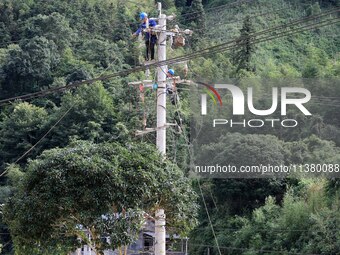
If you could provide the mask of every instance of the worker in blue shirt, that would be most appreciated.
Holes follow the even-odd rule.
[[[179,97],[177,93],[176,82],[175,78],[174,80],[175,71],[172,69],[168,69],[167,73],[166,74],[167,77],[166,92],[169,96],[170,94],[170,100],[173,105],[176,105],[179,101]]]
[[[146,58],[145,56],[146,61],[150,60],[150,54],[151,56],[151,60],[154,60],[155,50],[155,45],[157,41],[157,37],[155,33],[151,31],[153,26],[154,28],[157,24],[155,20],[150,20],[149,21],[148,16],[145,12],[141,12],[140,15],[141,24],[137,31],[133,34],[134,37],[139,35],[143,30],[147,28],[147,23],[149,28],[149,30],[148,31],[144,33],[144,36],[146,48]]]

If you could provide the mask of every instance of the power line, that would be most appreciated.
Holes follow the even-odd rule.
[[[269,36],[254,40],[255,36],[257,36],[257,34],[252,34],[253,40],[250,44],[255,44],[268,41],[275,39],[281,38],[286,36],[291,35],[298,33],[306,32],[310,30],[322,27],[327,26],[338,23],[338,21],[334,22],[330,22],[328,21],[339,20],[339,18],[334,18],[336,19],[332,19],[325,21],[322,23],[315,24],[293,29],[291,31],[285,32],[276,33],[276,36]],[[249,37],[244,37],[232,41],[214,46],[207,49],[201,50],[202,51],[206,51],[204,52],[194,53],[185,59],[184,60],[187,60],[195,58],[199,56],[203,56],[221,52],[235,48],[237,48],[235,44],[238,43],[242,44],[242,40],[247,39],[249,39]],[[234,45],[229,45],[227,44],[231,44],[234,43]],[[325,24],[323,23],[328,22],[330,23]],[[179,61],[183,61],[183,58],[182,60],[177,60]]]
[[[74,103],[68,110],[64,112],[64,113],[54,124],[38,141],[25,152],[12,164],[16,164],[28,154],[40,143],[46,138],[46,136],[50,134],[51,132],[64,118],[73,108],[75,105]],[[4,176],[8,171],[8,169],[6,170],[0,174],[0,177]]]
[[[20,157],[13,163],[16,164],[29,153],[41,142],[43,141],[43,140],[66,116],[74,107],[75,105],[75,103],[69,107],[67,111],[64,112],[64,113],[57,121],[33,146],[29,149]],[[102,71],[101,75],[111,66],[118,60],[116,59],[110,63],[106,69]],[[7,170],[6,170],[0,174],[0,178],[1,177],[7,173],[9,171]]]
[[[114,77],[126,75],[135,72],[141,71],[149,67],[154,66],[159,66],[157,65],[163,62],[155,62],[157,63],[137,67],[118,72],[117,73],[105,76],[100,76],[96,78],[74,83],[60,87],[46,90],[25,95],[21,96],[14,97],[4,100],[0,100],[0,106],[1,106],[11,101],[20,99],[23,100],[31,99],[53,93],[54,92],[61,91],[72,88],[77,87],[84,84],[90,84],[96,81],[100,81],[112,78]],[[199,56],[208,55],[222,51],[226,50],[231,47],[229,46],[226,48],[220,46],[224,46],[233,43],[240,42],[240,38],[232,41],[215,46],[196,52],[186,55],[164,61],[162,61],[166,63],[164,64],[169,64],[191,59],[195,58]],[[307,31],[316,27],[321,27],[320,23],[305,30]],[[256,43],[260,42],[264,42],[266,38],[262,38],[262,40],[254,42]],[[283,36],[270,38],[268,39],[270,40],[282,37]],[[253,35],[264,34],[264,30],[259,33]],[[216,48],[218,49],[214,51],[210,50]],[[267,31],[274,29],[275,28],[269,29]],[[207,52],[201,52],[203,51],[209,51]],[[330,25],[329,23],[325,25]],[[300,30],[296,32],[301,32]],[[291,34],[286,34],[285,36]]]
[[[114,77],[126,75],[130,73],[135,72],[141,71],[151,66],[156,66],[163,62],[156,62],[156,63],[138,67],[133,68],[113,74],[105,76],[101,76],[96,78],[71,84],[56,88],[24,95],[3,100],[0,100],[0,106],[6,104],[7,102],[20,99],[23,100],[31,99],[37,97],[44,96],[51,93],[68,89],[79,86],[83,84],[90,84],[96,81],[106,80]],[[165,64],[170,64],[187,60],[195,58],[199,56],[208,55],[231,49],[231,46],[225,47],[220,47],[222,46],[240,41],[240,38],[227,43],[225,43],[205,49],[201,51],[175,58],[165,61]],[[300,32],[308,31],[308,30],[327,25],[335,24],[336,22],[324,24],[325,20],[322,24],[320,23],[316,25],[309,25],[303,30],[298,30],[293,33],[280,34],[280,36],[269,37],[265,38],[261,38],[261,40],[254,41],[253,43],[265,42],[271,40]],[[210,50],[216,48],[218,49],[213,51]],[[331,19],[334,20],[340,20],[338,19]],[[203,51],[209,51],[207,52],[201,52]],[[331,20],[327,20],[327,22]]]
[[[277,35],[278,30],[281,29],[288,28],[291,26],[300,24],[307,20],[308,21],[312,20],[316,18],[320,18],[324,16],[328,15],[332,13],[338,12],[340,9],[329,11],[328,12],[312,16],[306,17],[301,19],[295,20],[290,23],[287,23],[279,26],[268,28],[270,29],[263,30],[259,32],[256,32],[252,34],[248,37],[239,38],[214,46],[194,52],[190,54],[185,55],[190,56],[186,59],[186,58],[180,60],[180,61],[184,61],[191,58],[189,58],[189,57],[194,56],[201,55],[205,55],[207,50],[209,54],[213,52],[215,53],[222,49],[223,52],[226,48],[224,47],[230,47],[230,45],[237,44],[241,42],[245,39],[249,39],[249,37],[252,39],[259,35],[266,34],[273,31]],[[185,56],[181,56],[182,57],[178,57],[175,59],[179,59],[185,57]],[[320,24],[320,23],[315,24],[315,26],[321,25]],[[297,29],[299,28],[294,28],[296,29],[292,29],[292,31]],[[276,38],[279,38],[283,36],[280,36]],[[215,52],[214,49],[218,50]],[[262,40],[265,38],[261,38]],[[311,29],[306,29],[309,30]],[[302,31],[297,31],[300,32]]]
[[[316,15],[307,16],[293,21],[288,24],[290,25],[294,25],[298,24],[303,21],[309,21],[326,16],[331,14],[336,13],[340,11],[339,7],[338,9],[332,9],[321,13]],[[287,26],[287,24],[283,24],[275,27],[272,27],[262,31],[260,32],[263,33],[269,31],[276,31],[277,29],[286,28]],[[254,35],[256,33],[255,31]]]
[[[320,18],[326,15],[334,13],[340,11],[338,10],[332,10],[316,15],[310,16],[295,20],[289,23],[284,24],[279,26],[273,27],[270,28],[259,32],[255,32],[248,37],[252,37],[257,36],[262,34],[266,34],[272,31],[273,32],[277,32],[277,30],[285,28],[287,28],[292,25],[297,25],[303,22],[304,21],[313,21],[313,19]],[[238,42],[242,40],[242,38],[241,38],[229,42],[220,44],[209,48],[210,49],[223,46],[229,44],[233,42],[238,41]],[[276,38],[283,37],[281,36],[280,36]],[[196,53],[191,53],[194,54],[198,54]],[[243,38],[245,39],[249,38],[247,37],[248,38]],[[224,50],[227,49],[226,47]],[[312,29],[312,28],[313,27],[309,28]]]
[[[199,179],[197,180],[201,196],[202,196],[202,198],[206,212],[206,214],[207,214],[210,226],[215,240],[219,254],[221,255],[221,251],[220,250],[219,245],[214,229],[210,216],[205,200],[202,190]]]
[[[328,10],[321,13],[317,15],[307,16],[300,19],[298,19],[292,22],[298,22],[305,20],[310,21],[314,18],[316,18],[327,15],[327,14],[331,14],[335,12],[339,12],[337,11],[339,10],[329,9]],[[277,29],[285,27],[287,24],[287,23],[282,25],[270,28],[271,29],[264,30],[261,32],[269,32],[270,30],[274,32],[275,30],[273,29]],[[257,15],[252,16],[251,18],[255,18],[263,15],[267,15],[271,13],[269,12],[267,13],[265,13]],[[277,12],[281,10],[286,9],[287,8],[282,8],[280,9],[274,10],[274,12]],[[206,35],[210,35],[212,33],[209,33]],[[230,24],[228,23],[223,23],[226,24]],[[199,29],[197,30],[201,30],[203,29]],[[233,23],[232,21],[231,23]],[[290,23],[292,24],[294,23]],[[219,39],[221,39],[220,37]]]
[[[234,49],[242,45],[242,40],[243,40],[250,37],[243,37],[245,38],[241,38],[225,43],[202,50],[199,52],[195,52],[191,54],[188,54],[187,57],[181,59],[176,57],[176,61],[179,62],[195,58],[199,56],[211,55],[212,54],[221,52]],[[332,19],[324,21],[314,25],[312,24],[302,27],[291,29],[290,31],[286,32],[275,33],[275,36],[271,35],[254,40],[254,39],[251,42],[251,44],[254,44],[268,41],[286,36],[311,30],[312,29],[319,28],[321,27],[330,25],[339,22],[338,18],[334,19]],[[257,33],[253,34],[253,38],[258,34],[255,34]],[[335,22],[331,22],[328,21],[333,21],[334,20],[338,20]],[[325,24],[326,21],[330,23]]]
[[[339,12],[340,9],[335,9],[337,10],[331,10],[321,14],[310,16],[295,20],[289,23],[284,24],[266,29],[259,32],[255,32],[249,35],[249,37],[252,37],[261,35],[266,34],[273,31],[276,32],[281,29],[288,28],[289,26],[298,25],[301,23],[303,23],[305,21],[313,21],[313,19],[320,18],[327,15],[334,13]],[[229,42],[217,45],[203,50],[209,50],[213,48],[217,48],[234,42],[239,42],[243,39],[242,38],[238,38],[240,39],[233,40]]]
[[[205,208],[209,220],[209,224],[211,229],[213,233],[214,238],[217,244],[217,246],[209,245],[198,245],[192,244],[190,243],[191,246],[195,246],[213,248],[217,248],[219,252],[220,255],[221,253],[220,249],[236,250],[243,251],[249,251],[268,252],[279,253],[297,255],[317,255],[319,254],[302,253],[296,252],[280,251],[274,250],[260,249],[262,250],[247,248],[243,248],[227,246],[221,246],[219,245],[217,240],[215,231],[216,227],[214,228],[212,224],[209,212],[207,208],[205,200],[199,180],[198,179],[198,183],[200,192]],[[278,231],[285,231],[294,232],[296,231],[301,232],[305,232],[309,230],[294,229],[292,230],[285,229],[287,230],[281,229],[275,229]],[[224,228],[220,230],[233,230],[238,231],[241,229],[229,229]],[[264,231],[268,231],[268,229],[261,229]],[[319,231],[314,231],[313,229],[313,232],[321,232]],[[185,136],[185,140],[187,141],[187,139]],[[260,230],[257,227],[256,230]],[[272,231],[274,230],[269,230]]]
[[[242,0],[231,3],[214,7],[208,8],[205,9],[205,12],[209,12],[216,9],[231,7],[241,5],[239,4],[255,2],[255,0]],[[273,12],[269,12],[257,15],[251,16],[251,18],[254,18],[259,17],[264,15],[268,15],[287,8],[280,8],[282,9],[278,9],[271,11]],[[5,43],[0,44],[0,45],[4,45],[12,43],[19,42],[27,40],[31,40],[29,39],[22,39],[20,40],[8,41]],[[194,14],[195,13],[202,13],[199,11],[196,12],[191,12],[179,15],[179,16],[176,17],[181,17]],[[216,24],[230,24],[235,23],[239,21],[242,21],[242,19],[239,19],[232,22],[226,23],[224,23],[220,22]],[[140,5],[141,4],[130,0],[125,1],[128,2],[138,5],[136,4]],[[129,23],[125,25],[127,25],[132,26],[130,25],[134,25],[137,23]],[[194,29],[194,31],[203,31],[203,29]],[[117,29],[121,27],[112,27],[113,29]],[[188,21],[194,18],[185,19]]]
[[[146,69],[151,67],[155,67],[167,64],[173,64],[179,62],[193,59],[200,56],[210,55],[216,53],[221,52],[235,48],[239,47],[241,42],[243,38],[239,38],[195,52],[181,56],[177,57],[164,61],[158,61],[158,62],[142,66],[138,66],[109,75],[99,77],[83,81],[79,81],[74,83],[59,87],[15,97],[10,98],[2,100],[0,100],[0,106],[4,105],[11,101],[16,100],[26,100],[42,96],[56,92],[65,90],[77,87],[84,84],[90,84],[97,81],[101,81],[109,79],[115,77],[127,75],[131,73],[142,71]],[[291,26],[302,24],[306,20],[311,20],[325,16],[339,11],[339,9],[331,11],[322,14],[316,15],[297,20],[287,24],[274,27],[255,33],[251,34],[252,44],[263,42],[302,32],[309,31],[309,30],[337,23],[339,20],[339,18],[335,18],[320,22],[316,24],[312,24],[297,28],[292,29],[289,31],[283,31],[279,33],[277,31],[281,29],[289,28]],[[276,35],[270,35],[259,39],[255,36],[270,34],[268,33],[274,31]],[[329,22],[334,20],[338,20],[335,22]],[[252,38],[257,38],[255,40]]]

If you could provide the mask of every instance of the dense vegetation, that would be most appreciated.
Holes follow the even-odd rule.
[[[141,211],[151,212],[156,206],[166,206],[169,216],[169,224],[185,235],[195,224],[196,196],[191,189],[200,190],[195,180],[189,181],[190,147],[190,121],[189,94],[185,89],[179,90],[181,101],[179,107],[169,104],[168,121],[184,122],[180,131],[171,127],[167,132],[167,162],[162,162],[154,147],[155,133],[136,138],[135,131],[143,127],[142,120],[146,114],[148,127],[155,126],[155,95],[152,90],[146,91],[144,104],[140,101],[138,89],[128,86],[127,82],[146,78],[143,71],[24,102],[15,102],[0,108],[0,173],[7,172],[0,179],[0,250],[5,254],[65,254],[81,244],[76,239],[81,235],[77,225],[93,226],[98,253],[107,246],[100,242],[102,233],[111,235],[114,248],[130,243],[135,233],[128,235],[116,230],[135,227],[132,232],[138,232]],[[130,68],[139,64],[143,58],[143,43],[130,37],[138,26],[138,13],[142,10],[153,16],[157,14],[153,1],[149,0],[138,4],[133,1],[99,0],[50,1],[40,0],[2,0],[0,4],[0,100],[67,84]],[[245,43],[235,51],[214,54],[189,61],[188,78],[195,80],[222,81],[228,78],[292,78],[335,79],[333,85],[325,87],[322,82],[314,82],[309,88],[314,96],[308,108],[316,114],[309,118],[297,116],[304,124],[295,130],[266,130],[258,131],[233,129],[225,136],[216,138],[210,149],[222,148],[223,153],[236,164],[244,161],[250,164],[267,161],[263,151],[271,151],[270,160],[275,163],[340,162],[340,88],[335,80],[340,74],[340,30],[338,25],[331,25],[296,35],[254,45]],[[222,254],[278,254],[277,251],[291,253],[337,254],[340,250],[340,184],[338,180],[291,178],[283,180],[263,179],[231,180],[201,180],[203,193]],[[230,0],[162,0],[166,13],[177,13],[177,20],[168,22],[171,29],[175,24],[194,30],[194,35],[187,38],[187,46],[175,50],[168,48],[169,55],[177,56],[204,48],[301,17],[308,16],[339,6],[339,0],[305,1],[258,0],[221,8],[216,7],[234,2]],[[199,201],[198,225],[189,234],[190,255],[219,254],[201,197]],[[100,217],[104,212],[125,214],[121,222]],[[180,65],[173,67],[180,76],[185,74],[184,68]],[[20,157],[46,134],[45,138],[28,153]],[[258,105],[267,106],[266,101],[257,100]],[[267,89],[258,85],[257,90],[263,92]],[[81,236],[83,242],[92,243]],[[166,187],[162,194],[160,187]]]

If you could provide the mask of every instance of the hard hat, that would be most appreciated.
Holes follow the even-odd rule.
[[[148,17],[147,13],[143,12],[141,12],[140,15],[140,20],[144,20],[144,18]]]
[[[168,69],[168,73],[171,73],[169,74],[174,75],[175,73],[176,72],[172,69]]]

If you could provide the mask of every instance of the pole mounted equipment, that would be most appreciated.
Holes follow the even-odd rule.
[[[166,157],[166,128],[170,126],[174,126],[177,124],[166,123],[166,114],[167,84],[169,80],[174,81],[181,80],[181,77],[173,77],[174,71],[173,69],[168,69],[166,62],[167,58],[166,54],[168,37],[170,37],[170,41],[176,43],[177,38],[183,37],[182,44],[180,41],[176,47],[184,46],[185,42],[183,35],[192,35],[192,31],[188,29],[182,30],[177,26],[168,32],[166,27],[167,23],[167,20],[173,20],[176,15],[170,15],[168,16],[162,13],[162,5],[159,1],[157,4],[158,18],[150,18],[158,21],[158,25],[152,28],[152,32],[158,33],[157,48],[157,54],[160,65],[157,65],[157,81],[150,80],[146,80],[133,82],[129,82],[129,85],[142,86],[145,88],[150,88],[157,91],[157,126],[154,128],[145,128],[141,131],[136,131],[136,135],[143,135],[152,132],[156,132],[156,144],[157,148],[164,158]],[[166,231],[165,227],[166,223],[166,216],[163,208],[158,208],[155,213],[155,255],[166,255]],[[146,77],[149,77],[150,73],[148,68],[146,68]],[[173,75],[168,77],[167,72]]]

